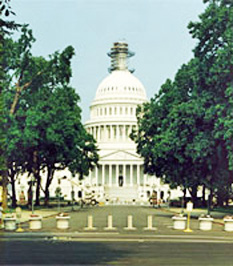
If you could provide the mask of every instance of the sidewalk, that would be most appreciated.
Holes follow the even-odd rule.
[[[220,212],[216,211],[211,211],[211,217],[213,217],[215,223],[224,224],[223,221],[223,217],[227,215],[227,213]],[[195,208],[191,213],[191,218],[196,219],[197,219],[202,215],[206,215],[207,213],[207,209],[201,209]],[[178,214],[182,212],[182,208],[175,208],[171,207],[173,208],[163,208],[163,210],[174,214]],[[183,213],[187,215],[187,212],[185,208]],[[231,215],[230,212],[229,215]]]
[[[55,217],[59,212],[69,212],[72,211],[72,207],[70,206],[68,207],[61,207],[59,211],[58,208],[46,208],[42,207],[39,209],[35,209],[33,213],[34,214],[40,215],[43,218]],[[22,209],[21,211],[21,215],[20,222],[23,223],[28,222],[31,214],[32,214],[32,211],[28,209]],[[75,206],[74,210],[75,209],[76,210],[80,207]],[[13,212],[15,215],[16,217],[16,212]],[[7,214],[3,214],[3,218],[5,215]]]
[[[47,218],[53,216],[55,216],[58,212],[54,210],[46,209],[40,209],[42,210],[38,210],[34,211],[34,215],[35,214],[42,216],[42,218]],[[29,218],[32,213],[31,211],[27,210],[23,210],[22,213],[21,220],[20,218],[21,223],[28,222],[29,220]]]

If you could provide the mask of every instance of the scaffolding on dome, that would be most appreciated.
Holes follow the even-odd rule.
[[[115,42],[113,45],[113,46],[110,51],[106,54],[110,57],[111,57],[111,67],[110,65],[109,71],[110,73],[116,70],[129,70],[132,74],[135,70],[133,69],[129,69],[128,66],[128,58],[129,58],[135,55],[136,54],[128,49],[128,44],[125,42]]]

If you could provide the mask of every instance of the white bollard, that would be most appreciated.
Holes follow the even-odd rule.
[[[113,220],[112,215],[108,215],[108,226],[103,229],[108,230],[116,230],[116,227],[113,227]]]
[[[96,230],[96,227],[93,227],[93,216],[91,215],[88,216],[88,220],[87,223],[88,221],[87,227],[83,228],[86,230]]]
[[[153,220],[152,215],[149,215],[147,218],[147,227],[144,228],[144,230],[156,230],[155,226],[154,228],[153,225]]]
[[[133,225],[133,219],[132,215],[128,215],[127,223],[128,223],[127,227],[123,228],[126,230],[136,230],[135,226],[134,228]]]

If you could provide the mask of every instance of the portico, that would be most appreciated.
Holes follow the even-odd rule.
[[[147,175],[143,174],[143,166],[140,164],[129,164],[125,163],[119,164],[111,163],[107,163],[105,164],[101,164],[98,169],[96,166],[95,170],[89,173],[89,184],[91,185],[106,186],[111,186],[109,187],[115,186],[120,187],[131,186],[131,187],[136,185],[139,186],[143,186],[148,183],[147,182]]]

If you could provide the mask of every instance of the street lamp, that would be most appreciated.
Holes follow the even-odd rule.
[[[60,212],[60,200],[61,192],[61,188],[62,187],[58,186],[55,191],[56,196],[58,199],[58,212]],[[60,185],[60,181],[58,184]]]
[[[55,194],[58,199],[58,211],[59,213],[61,208],[60,207],[60,198],[62,194],[61,187],[60,188],[61,180],[64,179],[68,179],[66,178],[68,177],[64,176],[60,178],[58,178],[58,186],[55,191]]]

